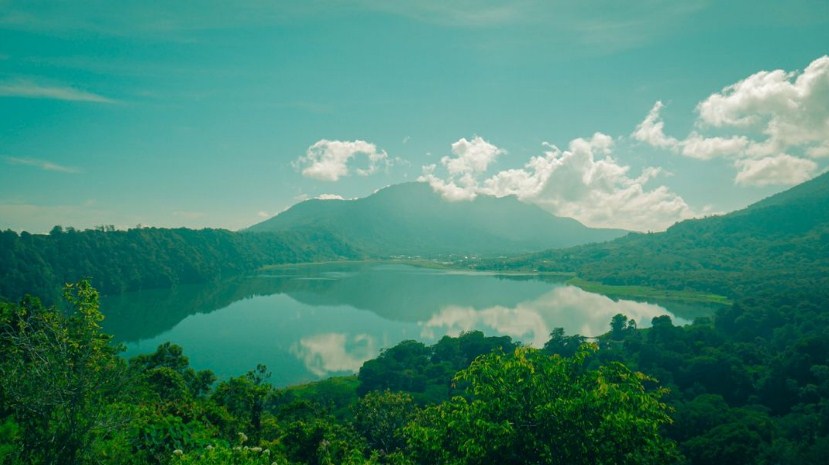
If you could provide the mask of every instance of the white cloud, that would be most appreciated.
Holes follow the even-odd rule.
[[[316,142],[308,148],[305,155],[298,158],[293,164],[296,169],[300,169],[304,176],[324,181],[337,181],[342,177],[347,176],[353,172],[362,176],[366,176],[375,173],[381,165],[388,166],[389,162],[387,152],[377,149],[376,145],[362,140],[349,141],[331,140],[322,139]],[[357,168],[349,166],[359,157],[364,158],[365,163],[363,167]]]
[[[440,162],[448,173],[447,179],[440,178],[435,175],[436,165],[425,166],[423,175],[418,180],[428,182],[436,192],[440,192],[446,200],[453,201],[473,200],[477,194],[477,186],[480,175],[484,174],[492,163],[498,156],[506,153],[506,151],[488,142],[479,136],[475,136],[471,141],[463,137],[451,145],[453,156],[445,156],[441,158]]]
[[[808,180],[815,175],[818,165],[813,161],[784,154],[758,159],[741,159],[736,161],[735,165],[739,170],[735,180],[738,185],[756,185],[760,186],[774,184],[785,184],[792,185],[801,183]]]
[[[116,101],[100,95],[65,86],[61,87],[57,86],[45,86],[29,81],[22,81],[17,81],[0,83],[0,96],[71,101],[99,103],[105,103],[109,104],[116,103]]]
[[[725,138],[721,137],[704,137],[696,132],[692,132],[680,145],[682,154],[691,157],[705,160],[730,155],[743,153],[750,146],[750,142],[748,138],[744,136],[734,136]]]
[[[815,145],[825,145],[829,135],[829,56],[823,56],[811,62],[802,73],[779,70],[759,72],[712,95],[698,105],[699,124],[717,127],[745,127],[760,130],[767,138],[766,142],[771,150],[782,151],[789,147],[811,147]]]
[[[669,137],[664,134],[664,123],[661,118],[660,112],[664,105],[661,101],[657,101],[646,117],[637,127],[633,134],[634,139],[650,144],[655,147],[672,148],[676,146],[678,142],[675,138]]]
[[[817,165],[812,159],[829,156],[829,56],[823,56],[810,63],[803,72],[778,70],[758,72],[711,95],[697,105],[696,130],[682,141],[664,134],[664,126],[659,114],[663,105],[658,101],[632,135],[635,139],[659,148],[667,148],[687,156],[705,160],[720,157],[732,158],[738,171],[734,181],[741,185],[792,185],[803,181],[816,172]]]
[[[31,158],[11,157],[4,157],[7,164],[14,165],[19,165],[32,166],[47,171],[51,171],[67,173],[78,173],[81,171],[76,168],[58,164],[49,161]]]
[[[345,200],[343,199],[345,198],[340,195],[334,194],[322,194],[315,197],[315,198],[319,200]]]
[[[451,145],[454,157],[446,156],[441,158],[441,162],[446,168],[451,175],[456,176],[473,175],[485,172],[498,155],[506,152],[478,136],[477,136],[470,141],[464,138],[460,139]]]
[[[546,143],[547,150],[543,155],[532,157],[522,168],[503,170],[483,180],[476,174],[469,173],[459,176],[450,172],[445,179],[436,175],[437,167],[433,165],[426,166],[420,180],[428,183],[448,200],[472,200],[479,194],[498,196],[514,195],[522,201],[537,204],[557,215],[574,218],[587,225],[595,227],[614,227],[635,230],[661,230],[680,220],[693,216],[693,212],[684,200],[664,186],[649,188],[645,185],[661,173],[660,169],[651,167],[634,177],[629,174],[630,168],[619,163],[612,157],[613,139],[607,135],[598,132],[589,139],[578,138],[571,142],[567,151]]]

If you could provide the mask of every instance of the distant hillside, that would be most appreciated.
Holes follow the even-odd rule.
[[[829,173],[728,215],[679,222],[661,234],[632,234],[610,242],[560,250],[553,250],[517,258],[484,263],[481,267],[492,269],[530,269],[544,271],[574,271],[582,278],[614,285],[643,285],[676,290],[690,289],[717,293],[730,296],[749,296],[781,283],[792,289],[800,288],[805,292],[827,292],[829,288]]]
[[[40,296],[50,302],[58,301],[63,284],[86,278],[103,294],[116,294],[127,291],[172,287],[176,285],[207,282],[252,271],[264,265],[274,264],[362,258],[351,246],[324,232],[249,235],[223,230],[197,230],[183,229],[137,228],[126,231],[106,230],[79,231],[57,227],[48,235],[0,231],[0,300],[16,301],[27,293]]]
[[[309,200],[296,205],[277,216],[249,228],[248,232],[275,232],[313,230],[326,230],[359,248],[377,256],[410,255],[429,256],[451,254],[465,254],[492,255],[523,253],[609,240],[624,235],[627,231],[589,228],[572,219],[556,217],[536,206],[523,203],[512,197],[479,196],[474,201],[446,202],[425,183],[405,183],[385,188],[368,197],[355,200]]]

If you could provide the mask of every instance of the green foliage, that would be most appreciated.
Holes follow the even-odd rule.
[[[453,392],[452,378],[457,371],[466,367],[478,356],[496,350],[511,352],[517,345],[508,337],[485,337],[481,331],[472,331],[455,338],[445,336],[434,346],[428,347],[418,341],[404,341],[385,351],[377,358],[364,363],[359,372],[358,378],[360,382],[357,393],[361,395],[378,390],[404,391],[410,393],[418,403],[423,404],[438,402],[448,399]]]
[[[210,446],[204,449],[186,452],[181,449],[176,449],[172,451],[172,464],[191,465],[256,465],[287,464],[287,460],[283,458],[273,456],[270,450],[259,447],[237,446],[232,448],[224,445]]]
[[[265,265],[362,257],[360,253],[331,234],[323,232],[246,234],[220,230],[138,228],[122,231],[109,228],[81,231],[56,227],[49,235],[34,235],[24,232],[19,235],[11,230],[0,231],[0,299],[17,300],[27,293],[41,296],[49,302],[58,302],[60,288],[64,283],[87,279],[104,294],[115,294],[127,291],[170,287],[182,284],[208,282],[252,271]]]
[[[369,447],[385,455],[401,450],[405,445],[405,441],[402,435],[403,426],[407,424],[416,412],[416,408],[412,396],[405,393],[382,392],[374,391],[361,398],[354,408],[354,428],[366,439]]]
[[[351,407],[358,399],[357,391],[359,383],[356,375],[333,377],[310,383],[288,387],[278,392],[272,403],[277,406],[287,406],[297,402],[312,402],[318,404],[340,420],[346,420],[352,418],[353,414]]]
[[[630,420],[631,408],[660,407],[657,391],[634,390],[644,379],[618,365],[587,370],[583,353],[567,372],[568,379],[558,382],[563,359],[523,349],[514,357],[502,355],[517,346],[508,338],[486,338],[479,331],[441,340],[431,348],[410,340],[386,351],[377,360],[365,364],[376,373],[376,379],[361,373],[360,388],[385,376],[397,387],[430,394],[430,386],[438,386],[447,397],[453,373],[468,366],[453,382],[468,395],[430,407],[419,415],[413,395],[400,392],[370,390],[353,404],[353,421],[335,418],[327,409],[354,397],[356,379],[339,386],[323,384],[301,394],[276,391],[267,381],[270,372],[262,364],[243,376],[224,380],[213,388],[213,373],[193,371],[181,347],[165,342],[153,353],[132,358],[127,367],[108,335],[101,332],[97,292],[86,280],[66,287],[65,298],[73,310],[66,315],[31,298],[0,306],[0,346],[7,355],[0,363],[0,412],[6,415],[0,425],[0,457],[9,463],[48,464],[116,463],[128,465],[185,463],[290,464],[408,464],[434,453],[420,438],[435,429],[446,432],[450,446],[466,434],[486,448],[483,434],[498,433],[503,421],[512,422],[521,438],[511,445],[522,455],[530,445],[526,421],[553,420],[549,404],[562,395],[564,385],[581,387],[585,393],[570,409],[572,418],[552,429],[536,428],[534,443],[574,439],[549,433],[573,428],[576,412],[589,413],[586,406],[617,403],[626,418],[610,416],[592,422],[590,428],[611,431],[610,425]],[[466,415],[469,431],[460,431],[444,424],[423,422],[441,412]],[[627,425],[630,436],[622,438],[626,444],[635,443],[634,436],[651,434],[644,426]],[[470,450],[442,448],[457,463],[470,458]],[[526,377],[528,389],[516,389],[507,397],[506,383],[499,386],[492,381],[521,384]],[[663,421],[636,410],[640,423]],[[550,382],[526,376],[528,366]],[[542,404],[526,403],[527,395],[535,396]],[[591,432],[596,440],[610,440],[598,432]],[[671,446],[651,438],[653,447]]]
[[[543,348],[544,352],[550,355],[555,354],[566,357],[571,357],[575,355],[583,344],[586,342],[587,338],[577,335],[567,336],[563,328],[554,328],[550,335],[550,339],[545,344]]]
[[[650,379],[617,363],[603,365],[594,370],[587,368],[587,360],[596,347],[585,345],[573,358],[549,356],[537,350],[525,348],[517,349],[513,356],[495,353],[480,357],[467,369],[457,374],[456,381],[468,383],[467,397],[458,396],[446,403],[428,408],[404,430],[417,463],[474,464],[502,463],[507,464],[623,464],[668,463],[677,458],[673,443],[660,437],[660,428],[670,423],[669,408],[660,401],[663,390],[647,390],[644,385]]]
[[[364,463],[364,454],[365,444],[357,433],[347,425],[339,424],[330,417],[323,416],[292,421],[286,425],[284,434],[280,439],[286,454],[292,461],[305,464],[324,465]]]
[[[20,455],[23,462],[70,464],[84,462],[94,437],[116,427],[106,415],[103,406],[111,399],[116,398],[125,379],[123,362],[117,355],[117,349],[110,345],[110,336],[102,333],[99,324],[102,318],[98,308],[98,293],[87,281],[66,285],[64,296],[72,310],[67,316],[52,308],[44,308],[37,299],[27,298],[18,305],[3,305],[0,327],[0,342],[4,355],[0,365],[0,397],[22,430]]]
[[[0,422],[0,464],[14,463],[14,457],[18,454],[19,448],[18,444],[20,433],[20,428],[12,417],[7,417]]]
[[[154,386],[157,393],[164,399],[168,401],[181,401],[187,398],[197,398],[205,395],[216,380],[215,374],[208,370],[197,371],[189,367],[189,360],[183,353],[183,348],[177,345],[166,342],[159,346],[153,354],[139,355],[130,360],[130,368],[144,377],[149,386]],[[173,394],[177,391],[178,395]]]
[[[492,338],[476,332],[444,338],[432,346],[406,340],[365,364],[359,375],[283,390],[270,387],[265,366],[214,385],[214,374],[192,370],[182,348],[168,343],[125,364],[109,336],[101,332],[97,292],[86,281],[66,287],[67,314],[27,297],[18,304],[0,304],[0,464],[58,464],[115,463],[127,465],[183,463],[389,464],[442,463],[681,463],[695,464],[732,463],[823,464],[829,448],[829,320],[822,295],[797,292],[796,284],[764,296],[742,298],[710,317],[679,327],[667,316],[654,317],[650,328],[636,329],[624,315],[616,315],[596,346],[584,346],[585,338],[555,329],[542,350],[520,348],[508,338]],[[673,425],[667,415],[675,408]]]
[[[274,391],[272,386],[265,381],[271,376],[266,366],[259,364],[256,369],[241,377],[233,378],[219,384],[211,397],[216,404],[225,408],[235,420],[234,425],[237,431],[245,431],[256,442],[260,441],[263,428],[263,416],[265,412],[265,407],[273,395]]]

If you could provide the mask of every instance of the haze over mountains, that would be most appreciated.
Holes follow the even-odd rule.
[[[557,217],[536,206],[523,203],[513,197],[478,196],[474,201],[447,202],[426,183],[405,183],[387,187],[367,197],[354,200],[326,200],[314,199],[301,202],[272,218],[248,228],[247,232],[276,232],[318,230],[328,231],[370,254],[380,256],[411,255],[426,256],[443,254],[500,255],[523,253],[610,240],[627,234],[623,230],[590,228],[573,219]]]

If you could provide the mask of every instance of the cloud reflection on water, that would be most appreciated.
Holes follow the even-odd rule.
[[[599,294],[590,293],[573,286],[557,287],[534,300],[520,303],[514,307],[495,306],[482,309],[462,306],[447,306],[422,324],[421,336],[432,340],[445,334],[455,336],[465,331],[480,330],[489,335],[494,334],[507,335],[528,345],[540,348],[547,341],[553,328],[562,326],[568,334],[578,334],[586,336],[597,336],[608,331],[611,318],[621,312],[636,322],[639,327],[649,326],[653,317],[667,314],[673,316],[662,307],[654,304],[625,300],[616,301]],[[678,323],[686,323],[680,319]]]
[[[541,347],[548,339],[553,328],[562,327],[569,334],[578,334],[586,336],[596,336],[608,332],[611,318],[616,314],[621,313],[634,320],[639,327],[648,327],[655,316],[669,315],[680,325],[688,322],[676,317],[659,305],[627,300],[613,300],[603,295],[590,293],[573,286],[559,286],[535,299],[519,303],[513,307],[503,306],[493,306],[480,309],[471,306],[451,305],[444,306],[425,321],[417,322],[420,329],[420,339],[427,343],[434,342],[444,335],[456,336],[465,331],[480,330],[487,335],[507,335],[530,346]],[[351,335],[345,332],[327,332],[304,337],[291,346],[291,353],[304,363],[308,370],[315,375],[321,377],[336,373],[357,372],[365,361],[375,357],[380,353],[377,341],[385,338],[365,333]]]
[[[343,372],[357,372],[364,362],[377,356],[378,352],[374,338],[367,334],[359,334],[351,336],[345,333],[336,333],[332,332],[313,335],[302,338],[291,346],[290,351],[302,361],[310,372],[320,377],[334,373]]]

